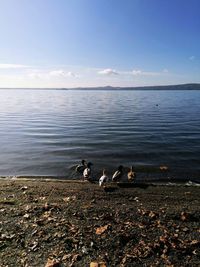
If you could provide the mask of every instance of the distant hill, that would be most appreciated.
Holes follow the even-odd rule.
[[[83,88],[85,87],[73,88],[65,88],[69,90],[200,90],[200,84],[194,83],[190,83],[192,84],[185,84],[171,85],[153,86],[134,87],[114,87],[110,86],[100,87],[89,87]],[[64,87],[63,90],[65,90],[65,89]]]
[[[185,84],[171,85],[153,86],[127,87],[114,87],[110,86],[100,87],[85,87],[67,88],[0,88],[1,89],[6,89],[25,90],[200,90],[200,84],[198,83],[191,83],[189,84]]]

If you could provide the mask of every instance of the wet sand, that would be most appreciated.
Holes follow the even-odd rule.
[[[200,188],[191,186],[166,186],[162,185],[156,186],[134,186],[130,188],[125,188],[112,184],[103,188],[94,183],[69,181],[5,180],[1,179],[0,184],[0,267],[22,266],[30,267],[35,266],[39,267],[48,266],[78,266],[82,267],[89,266],[187,266],[199,266],[200,260],[200,209]]]

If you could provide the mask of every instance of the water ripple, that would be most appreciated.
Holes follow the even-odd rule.
[[[200,170],[200,110],[199,106],[200,98],[200,92],[196,91],[160,91],[69,91],[46,91],[0,90],[0,146],[1,150],[0,165],[0,175],[71,175],[71,168],[83,158],[95,162],[94,171],[98,172],[103,166],[113,171],[118,164],[141,166],[157,166],[164,164],[170,167],[171,175],[182,172],[196,177]],[[142,168],[138,167],[139,173]]]

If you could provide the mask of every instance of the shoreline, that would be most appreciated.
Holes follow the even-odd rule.
[[[130,187],[130,188],[138,185],[157,186],[200,186],[200,182],[190,179],[145,179],[141,180],[138,180],[140,181],[135,180],[132,182],[125,181],[123,180],[118,182],[114,182],[110,181],[106,184],[115,185],[120,185],[121,183],[121,187],[126,187],[126,188]],[[80,179],[68,179],[64,177],[54,176],[0,176],[0,181],[27,181],[44,182],[48,182],[79,183],[83,183],[87,182]],[[91,183],[98,184],[98,179],[96,179],[91,181],[93,182]]]
[[[48,267],[47,262],[53,261],[57,266],[64,267],[75,266],[79,267],[88,266],[124,267],[141,266],[198,266],[200,257],[199,245],[200,241],[199,235],[200,231],[200,214],[199,210],[200,202],[200,188],[193,186],[156,186],[124,188],[112,183],[103,188],[94,183],[68,180],[61,181],[21,180],[16,179],[10,180],[0,179],[0,266],[27,266]]]
[[[142,90],[174,90],[172,91],[179,90],[200,90],[200,84],[198,83],[184,83],[182,84],[176,84],[156,85],[143,86],[123,87],[108,86],[98,87],[83,87],[63,88],[54,88],[50,87],[44,88],[36,88],[32,87],[26,88],[16,87],[18,88],[12,87],[0,87],[0,90],[6,90],[4,89],[13,90],[107,90],[137,90],[135,91]]]

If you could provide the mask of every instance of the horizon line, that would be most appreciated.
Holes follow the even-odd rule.
[[[79,87],[81,86],[75,87],[0,87],[0,90],[5,89],[25,89],[27,90],[32,89],[39,90],[43,89],[50,90],[65,90],[90,89],[112,89],[116,90],[123,89],[138,89],[147,88],[151,88],[158,87],[156,88],[169,87],[188,86],[200,86],[200,83],[184,83],[182,84],[175,84],[157,85],[153,85],[135,86],[109,86],[111,85],[103,86],[91,86]]]

